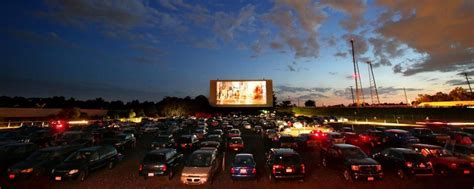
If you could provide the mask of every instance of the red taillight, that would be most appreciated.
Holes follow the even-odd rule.
[[[9,179],[14,179],[15,177],[15,175],[14,174],[10,174],[9,177]]]
[[[405,163],[407,167],[411,168],[413,165],[413,163],[411,162],[407,162]]]
[[[305,165],[303,164],[301,164],[301,173],[305,173]]]
[[[190,147],[194,146],[191,144],[193,143],[189,144],[189,148]]]
[[[143,165],[141,163],[139,166],[139,171],[142,171],[143,169]]]
[[[161,168],[161,169],[164,173],[165,171],[166,173],[167,167],[166,165],[162,165]]]
[[[281,169],[284,167],[281,165],[273,165],[272,169],[272,173],[275,174],[276,174],[276,169]]]
[[[230,169],[230,173],[233,174],[235,173],[235,169],[233,167]]]
[[[252,174],[256,174],[256,168],[253,168],[252,173]]]

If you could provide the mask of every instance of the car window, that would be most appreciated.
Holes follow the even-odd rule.
[[[54,152],[50,151],[37,151],[35,152],[26,159],[29,161],[41,161],[50,159],[54,156]]]
[[[351,159],[360,159],[367,158],[367,155],[358,148],[345,148],[341,149],[342,153],[344,156],[345,157]]]
[[[188,159],[187,163],[186,161],[186,166],[189,167],[209,167],[211,164],[212,158],[212,154],[210,153],[193,153]]]
[[[148,163],[159,162],[166,161],[166,157],[165,154],[149,154],[145,155],[145,156],[143,160],[144,163]]]
[[[254,163],[253,158],[252,158],[249,156],[236,156],[236,157],[233,162],[234,166],[253,166]]]
[[[275,158],[274,163],[276,164],[291,165],[300,164],[301,160],[299,156],[300,155],[292,154],[285,154],[283,155],[279,155]]]

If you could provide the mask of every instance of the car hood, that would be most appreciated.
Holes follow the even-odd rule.
[[[184,176],[193,175],[204,176],[208,176],[210,172],[212,167],[184,167],[182,171],[182,175]]]
[[[378,162],[371,158],[364,158],[362,159],[348,159],[347,162],[351,165],[378,165]]]
[[[24,169],[33,168],[40,166],[42,166],[45,162],[46,164],[46,160],[44,160],[42,161],[35,162],[29,161],[23,161],[15,164],[9,169],[16,170],[20,170]]]

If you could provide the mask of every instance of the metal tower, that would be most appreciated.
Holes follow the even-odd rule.
[[[369,79],[370,87],[370,91],[372,104],[374,104],[379,105],[380,103],[378,92],[376,84],[376,82],[373,70],[372,63],[369,61],[367,61],[368,67]]]
[[[365,102],[363,91],[361,82],[359,69],[358,64],[355,59],[354,40],[352,39],[349,41],[351,42],[352,52],[353,61],[354,69],[354,74],[356,93],[356,103],[357,107],[361,106],[361,104],[364,104],[364,100]]]

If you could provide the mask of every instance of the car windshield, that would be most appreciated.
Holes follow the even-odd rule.
[[[300,155],[292,154],[287,154],[283,155],[280,155],[275,158],[275,164],[292,165],[300,164],[301,160],[299,156]]]
[[[240,144],[244,142],[243,141],[242,139],[231,139],[230,143],[236,144]]]
[[[72,154],[67,158],[66,157],[65,162],[71,162],[83,160],[87,160],[91,159],[91,157],[93,154],[93,152],[89,151],[78,151]]]
[[[343,138],[345,137],[339,134],[333,134],[335,135],[331,135],[331,138],[338,139]]]
[[[246,166],[253,166],[254,164],[253,158],[249,156],[236,156],[235,160],[234,158],[233,166],[241,167]]]
[[[426,157],[449,157],[454,155],[448,151],[444,149],[439,148],[435,148],[429,149],[430,148],[425,148],[421,150],[421,154]]]
[[[280,142],[285,143],[291,143],[295,142],[294,138],[292,137],[281,137],[280,140]]]
[[[414,162],[415,160],[415,162],[418,161],[423,160],[425,159],[423,155],[415,153],[404,153],[403,156],[406,161]]]
[[[148,154],[144,157],[143,162],[145,163],[162,162],[166,160],[165,154]]]
[[[349,159],[360,159],[367,158],[367,155],[358,148],[345,148],[341,149],[343,155]]]
[[[193,153],[189,158],[187,162],[186,161],[186,166],[189,167],[208,167],[212,164],[211,163],[212,154],[208,153]]]
[[[54,154],[54,152],[50,151],[36,151],[36,152],[30,155],[27,159],[29,161],[36,161],[47,160],[51,158]]]
[[[166,137],[158,137],[156,138],[155,138],[154,142],[168,142],[168,139],[170,138]]]
[[[192,142],[191,138],[186,137],[182,137],[178,139],[178,143],[191,143]]]

